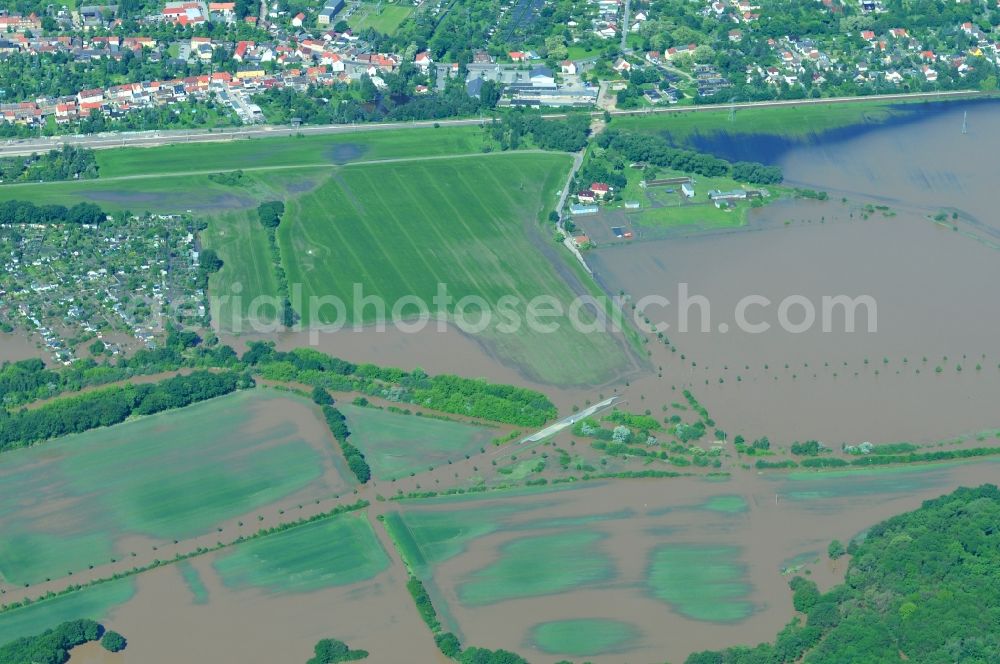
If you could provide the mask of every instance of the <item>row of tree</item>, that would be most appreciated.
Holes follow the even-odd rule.
[[[253,381],[249,376],[230,371],[218,372],[196,371],[187,375],[180,375],[152,384],[129,385],[114,387],[55,400],[34,409],[24,409],[12,413],[0,409],[0,451],[31,444],[39,441],[121,423],[131,415],[145,415],[181,407],[233,392],[238,388],[252,387]]]
[[[430,376],[418,368],[410,373],[396,368],[385,368],[370,364],[355,365],[308,348],[302,348],[287,352],[277,351],[270,342],[251,342],[242,358],[244,364],[270,377],[286,381],[296,381],[349,391],[358,391],[385,398],[391,401],[412,403],[438,411],[523,426],[541,425],[557,416],[557,410],[548,398],[536,391],[509,385],[493,384],[481,379],[471,379],[450,375]]]
[[[663,137],[612,129],[602,133],[596,140],[600,147],[617,151],[633,162],[643,162],[664,168],[711,177],[727,176],[742,181],[757,184],[777,184],[783,180],[783,174],[779,167],[750,162],[742,162],[732,163],[712,155],[691,150],[673,147]]]
[[[362,484],[367,483],[371,477],[371,471],[363,453],[347,440],[351,433],[348,427],[346,418],[341,411],[333,406],[333,400],[323,388],[315,388],[313,395],[314,401],[321,406],[324,418],[338,443],[351,471]]]
[[[301,348],[286,352],[276,350],[272,342],[251,342],[241,358],[229,345],[204,342],[194,333],[172,331],[163,347],[155,349],[141,349],[129,358],[105,359],[101,364],[90,358],[56,370],[48,369],[41,360],[28,360],[0,365],[0,401],[7,407],[145,374],[174,371],[183,367],[225,369],[220,375],[245,371],[286,382],[294,381],[337,390],[359,392],[397,402],[417,404],[438,411],[523,426],[541,425],[557,416],[557,410],[548,398],[534,390],[448,375],[430,376],[418,369],[408,372],[401,369],[367,364],[354,364],[309,348]],[[0,420],[17,415],[0,412]]]
[[[0,202],[0,224],[47,224],[60,223],[83,224],[98,224],[106,220],[107,215],[97,204],[81,202],[69,207],[57,204],[36,205],[29,201],[10,200]]]

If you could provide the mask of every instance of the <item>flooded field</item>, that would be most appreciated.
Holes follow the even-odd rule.
[[[406,501],[400,505],[404,554],[418,566],[447,625],[467,643],[492,648],[512,646],[532,662],[553,662],[569,657],[598,662],[683,660],[691,651],[770,639],[793,615],[784,567],[806,570],[824,588],[841,578],[847,562],[829,562],[824,551],[832,538],[847,541],[875,523],[961,485],[974,485],[996,478],[997,462],[843,473],[744,476],[731,480],[680,479],[594,483],[562,490],[459,499],[452,498]],[[583,627],[587,638],[569,638]]]
[[[6,585],[34,584],[69,574],[86,574],[88,566],[103,564],[114,558],[156,551],[157,545],[214,532],[217,527],[283,500],[308,500],[346,491],[351,485],[329,431],[306,400],[258,390],[244,392],[122,424],[4,453],[0,458],[0,529],[6,535],[0,543],[0,575]]]
[[[356,363],[369,363],[387,367],[395,367],[410,371],[419,368],[432,374],[446,373],[473,378],[484,378],[492,382],[515,385],[543,391],[562,411],[581,404],[593,396],[593,390],[577,388],[562,388],[533,381],[506,362],[501,361],[473,336],[464,334],[454,326],[448,326],[444,332],[438,332],[435,326],[430,325],[419,333],[406,333],[391,327],[380,333],[367,329],[357,332],[347,329],[332,333],[319,333],[313,339],[308,332],[292,332],[269,337],[263,335],[221,336],[222,341],[234,347],[241,354],[251,341],[273,340],[279,350],[289,351],[301,347],[312,347],[322,352]],[[626,369],[634,372],[633,366]]]
[[[172,664],[176,662],[245,662],[249,663],[304,662],[311,656],[314,643],[323,638],[336,638],[372,653],[368,661],[388,664],[401,661],[444,662],[405,591],[406,573],[399,565],[390,566],[386,551],[376,539],[364,513],[345,515],[180,563],[159,568],[127,582],[127,594],[118,593],[108,602],[85,605],[80,612],[127,636],[128,646],[118,659],[101,659],[100,649],[86,648],[73,652],[72,662],[132,662],[144,664]],[[45,602],[35,605],[32,629],[58,623],[62,615]],[[0,615],[0,635],[9,626],[23,627],[25,620],[17,611]]]
[[[0,333],[0,363],[7,362],[11,362],[38,357],[46,358],[47,354],[44,350],[40,349],[33,338],[28,336],[23,333]]]
[[[961,135],[962,108],[829,145],[813,145],[784,152],[780,162],[792,184],[831,192],[831,201],[782,201],[752,212],[747,228],[601,249],[588,255],[595,271],[611,292],[624,291],[636,299],[651,295],[666,296],[671,305],[652,304],[646,311],[652,323],[669,323],[665,333],[675,350],[658,343],[651,360],[664,368],[664,379],[635,381],[628,393],[648,397],[664,389],[689,387],[727,429],[751,437],[765,435],[782,442],[817,438],[833,444],[905,440],[928,442],[989,429],[1000,424],[991,405],[1000,395],[1000,347],[995,341],[1000,322],[994,285],[1000,277],[1000,243],[993,242],[993,228],[990,161],[1000,148],[1000,116],[992,105],[969,106],[969,135]],[[846,295],[855,314],[851,333],[844,303],[828,299]],[[743,307],[743,320],[755,327],[741,326],[737,310],[746,297],[760,298]],[[975,147],[966,147],[974,125],[979,132]],[[682,307],[681,284],[687,284],[689,306]],[[682,310],[687,312],[687,331],[682,331]],[[703,296],[709,305],[692,300]]]

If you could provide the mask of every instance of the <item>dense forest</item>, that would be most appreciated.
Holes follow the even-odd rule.
[[[67,180],[77,178],[93,178],[98,176],[98,167],[96,158],[93,150],[66,145],[60,150],[54,149],[42,154],[33,154],[29,156],[0,157],[0,183],[11,183],[21,181],[46,181]]]
[[[962,488],[934,500],[925,501],[920,509],[887,520],[873,527],[861,541],[853,541],[846,549],[852,556],[845,582],[823,595],[812,581],[798,577],[792,581],[794,607],[806,620],[794,619],[772,643],[692,654],[686,664],[790,664],[801,661],[807,664],[879,664],[906,661],[928,664],[986,664],[998,661],[1000,642],[1000,491],[993,484],[974,488]]]

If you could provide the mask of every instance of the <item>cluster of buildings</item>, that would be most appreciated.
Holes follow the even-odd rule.
[[[68,364],[77,358],[72,344],[81,339],[103,339],[112,353],[124,348],[153,347],[164,334],[162,319],[165,313],[205,316],[205,293],[197,287],[198,256],[196,240],[187,220],[177,216],[133,216],[122,224],[82,225],[82,233],[72,234],[61,225],[35,224],[18,226],[18,233],[0,233],[0,269],[6,289],[0,291],[0,314],[13,325],[37,335],[56,361]]]
[[[50,115],[59,124],[74,122],[96,111],[114,119],[132,110],[213,98],[229,107],[245,123],[260,122],[264,119],[260,109],[249,98],[258,91],[275,87],[290,87],[302,91],[311,85],[329,85],[357,81],[367,74],[379,89],[386,85],[382,75],[396,71],[402,63],[401,55],[367,52],[352,34],[329,31],[317,38],[305,38],[292,43],[218,42],[208,37],[193,37],[177,46],[191,60],[210,61],[218,48],[230,54],[234,70],[174,79],[139,81],[104,88],[80,90],[74,95],[13,103],[0,104],[0,121],[36,126],[44,124]],[[147,37],[96,36],[87,38],[63,36],[39,38],[19,34],[0,40],[0,53],[19,51],[29,53],[66,52],[81,60],[120,59],[125,51],[142,52],[144,57],[159,59],[167,57],[167,45]],[[433,64],[427,51],[413,57],[413,64],[426,73]],[[417,93],[429,91],[423,86]]]
[[[536,54],[517,51],[508,53],[511,63],[498,63],[483,50],[474,55],[474,61],[468,65],[465,82],[467,94],[478,98],[485,83],[491,81],[498,85],[502,95],[500,106],[540,107],[564,107],[593,106],[597,100],[599,89],[585,82],[581,76],[581,68],[572,60],[561,61],[558,74],[548,67],[532,60],[541,60]],[[449,65],[438,65],[437,84],[439,89],[443,89],[448,78],[458,74],[460,68],[456,62]]]
[[[36,14],[32,13],[26,16],[15,14],[8,14],[0,15],[0,34],[17,33],[23,34],[28,31],[37,31],[41,30],[41,20]]]

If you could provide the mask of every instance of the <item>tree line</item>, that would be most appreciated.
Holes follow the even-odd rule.
[[[600,147],[617,151],[633,162],[643,162],[660,167],[711,177],[727,176],[738,180],[756,184],[777,184],[783,181],[783,174],[780,167],[751,162],[740,162],[732,163],[712,155],[691,150],[673,147],[662,137],[620,130],[611,129],[602,133],[595,141]]]
[[[257,209],[258,219],[267,232],[269,248],[277,284],[277,289],[281,299],[280,310],[276,313],[283,326],[290,327],[298,321],[298,315],[292,306],[289,296],[289,290],[287,278],[280,255],[276,234],[286,207],[282,201],[267,201],[260,204]]]
[[[37,205],[29,201],[13,200],[0,202],[0,224],[47,224],[60,223],[83,224],[98,224],[106,220],[107,215],[97,204],[81,202],[69,207],[57,204]]]
[[[346,418],[340,410],[334,407],[332,403],[321,405],[322,412],[332,434],[338,443],[351,471],[362,484],[367,483],[371,477],[371,471],[363,453],[348,441],[351,432],[348,428]]]
[[[283,382],[298,382],[331,390],[360,393],[398,403],[410,403],[446,413],[523,426],[539,426],[557,417],[557,409],[545,395],[534,390],[448,375],[431,376],[418,369],[408,372],[398,368],[348,362],[307,347],[286,352],[276,350],[272,342],[251,342],[241,358],[229,345],[204,343],[196,334],[171,331],[163,348],[139,350],[129,358],[105,358],[101,364],[90,358],[56,370],[47,368],[41,360],[28,360],[0,365],[0,401],[8,407],[137,376],[186,368],[205,369],[210,368],[223,369],[222,374],[244,372]],[[0,412],[0,419],[17,416],[7,412]],[[241,376],[240,381],[253,382]]]
[[[411,403],[441,412],[524,426],[539,426],[556,417],[558,412],[549,399],[539,392],[509,385],[493,384],[481,379],[469,379],[447,374],[430,376],[418,368],[411,372],[368,364],[355,365],[308,348],[302,348],[287,352],[277,351],[271,342],[252,342],[241,359],[245,365],[274,380],[295,381],[341,391],[355,391],[397,402]]]
[[[12,413],[0,409],[0,451],[28,445],[39,441],[121,423],[132,415],[149,415],[165,410],[178,408],[233,392],[237,389],[253,386],[253,381],[247,376],[231,371],[223,372],[196,371],[187,375],[180,375],[152,384],[128,385],[108,388],[59,399],[30,410],[24,409]]]

